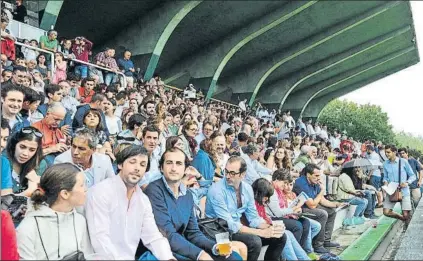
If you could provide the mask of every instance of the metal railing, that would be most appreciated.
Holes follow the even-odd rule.
[[[53,52],[47,50],[32,46],[22,43],[15,41],[15,44],[29,49],[36,50],[36,51],[45,53],[50,54],[51,64],[51,70],[52,78],[53,78],[55,71],[55,63],[54,59],[55,57]],[[2,40],[4,39],[3,37]]]
[[[209,99],[216,102],[218,102],[229,105],[230,106],[237,107],[237,108],[240,106],[233,104],[223,101],[212,98]],[[175,90],[179,92],[182,92],[185,91],[176,87],[164,84],[164,87]],[[199,97],[206,97],[202,94],[196,94],[198,98]]]
[[[34,39],[39,40],[41,36],[46,35],[46,31],[42,29],[35,27],[31,25],[14,20],[12,20],[8,27],[12,34],[14,36],[19,39],[27,39],[29,40]]]
[[[51,64],[51,70],[52,78],[54,78],[55,70],[54,52],[49,51],[36,47],[15,41],[15,44],[29,49],[36,50],[36,51],[50,54]],[[108,68],[104,67],[94,64],[76,59],[68,58],[66,58],[66,60],[73,61],[76,63],[84,64],[88,66],[90,66],[114,73],[115,73],[122,76],[123,80],[123,87],[127,88],[126,87],[126,77],[123,73],[119,71],[115,71]],[[5,38],[0,38],[3,39]]]
[[[71,61],[75,61],[73,62],[83,64],[89,66],[90,66],[103,70],[118,74],[122,76],[123,80],[123,86],[121,86],[125,88],[127,87],[126,83],[127,83],[125,74],[119,71],[115,71],[111,69],[94,64],[88,62],[82,61],[77,59],[67,58],[67,60]],[[104,79],[105,81],[105,76]]]

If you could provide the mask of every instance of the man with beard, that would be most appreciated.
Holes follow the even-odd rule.
[[[71,149],[61,154],[55,158],[54,164],[67,162],[79,165],[83,168],[86,179],[86,184],[88,188],[108,178],[114,177],[115,175],[110,159],[107,155],[95,152],[98,144],[98,139],[92,131],[86,128],[75,131],[72,141]]]
[[[32,126],[38,129],[43,135],[42,143],[43,153],[46,157],[45,158],[49,166],[54,162],[54,158],[60,153],[65,151],[69,148],[66,144],[66,137],[59,128],[59,124],[64,118],[66,114],[66,110],[60,102],[54,102],[49,104],[45,118],[33,124]]]
[[[244,181],[247,170],[247,164],[244,159],[238,156],[232,156],[227,162],[225,169],[225,177],[212,185],[208,192],[206,202],[206,216],[210,218],[220,218],[227,221],[229,230],[232,232],[232,240],[240,241],[247,245],[248,251],[248,260],[258,260],[262,246],[268,245],[264,258],[264,260],[281,260],[281,254],[286,242],[286,235],[284,235],[285,227],[271,226],[258,215],[255,205],[254,193],[252,187]]]
[[[225,254],[220,254],[216,247],[216,241],[208,238],[200,231],[195,214],[193,197],[181,180],[186,175],[186,168],[188,165],[188,159],[184,152],[177,148],[172,148],[164,153],[160,161],[160,169],[163,174],[161,179],[155,181],[150,184],[145,191],[151,202],[156,223],[159,228],[169,241],[174,256],[181,260],[242,260],[236,251],[232,248],[229,255]]]
[[[16,132],[17,132],[24,127],[30,126],[30,122],[22,117],[19,113],[22,108],[24,97],[24,91],[22,87],[11,84],[4,84],[1,89],[2,114],[2,118],[4,118],[8,120],[11,131],[11,135]]]
[[[162,235],[156,225],[149,199],[139,188],[138,183],[142,178],[149,167],[149,161],[146,148],[136,145],[131,145],[115,155],[118,166],[119,174],[93,187],[88,193],[86,208],[86,217],[92,245],[95,253],[103,255],[110,259],[119,260],[134,260],[137,248],[140,241],[154,256],[149,252],[144,253],[140,260],[176,260],[172,254],[168,240]]]
[[[222,133],[215,131],[210,137],[210,138],[205,140],[203,144],[205,146],[200,146],[200,149],[197,153],[192,162],[192,166],[196,168],[202,175],[206,180],[213,180],[217,181],[223,176],[222,171],[230,155],[225,154],[224,152],[226,144],[225,142],[225,138]]]

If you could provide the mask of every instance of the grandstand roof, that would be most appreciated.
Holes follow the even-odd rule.
[[[93,41],[98,50],[105,46],[115,47],[118,52],[129,48],[132,52],[134,61],[145,73],[145,78],[149,78],[155,73],[159,73],[165,83],[182,88],[190,82],[212,97],[235,103],[240,99],[248,98],[250,102],[259,101],[268,107],[290,109],[295,116],[301,114],[306,117],[316,117],[327,102],[331,100],[419,62],[415,33],[409,1],[160,1],[156,0],[132,1],[90,0],[85,2],[65,0],[55,26],[62,35],[71,37],[82,35]]]

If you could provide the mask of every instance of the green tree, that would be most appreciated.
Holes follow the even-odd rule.
[[[395,140],[398,147],[404,147],[408,149],[409,155],[421,161],[423,161],[423,138],[414,136],[412,134],[403,132],[398,132],[400,133],[396,133]]]
[[[336,99],[327,105],[322,111],[318,119],[319,122],[327,125],[329,130],[337,129],[341,131],[346,131],[348,136],[352,137],[356,140],[362,141],[365,139],[373,139],[377,141],[381,141],[385,144],[393,143],[395,140],[395,135],[389,122],[389,119],[387,113],[383,112],[380,106],[372,105],[368,104],[364,105],[359,105],[353,102],[343,101]]]

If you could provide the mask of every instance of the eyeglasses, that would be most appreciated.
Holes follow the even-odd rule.
[[[25,127],[21,129],[21,132],[26,134],[30,134],[33,133],[36,137],[41,138],[43,137],[43,134],[37,130],[38,129],[27,127]]]
[[[231,177],[235,177],[237,175],[243,174],[240,172],[228,171],[226,168],[224,171],[225,174]]]
[[[192,128],[194,129],[188,129],[191,131],[197,131],[197,128]]]

